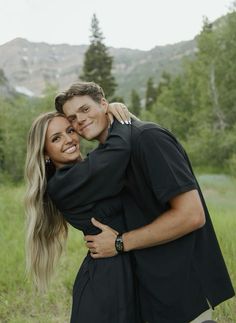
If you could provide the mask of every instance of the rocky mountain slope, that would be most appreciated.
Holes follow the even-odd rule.
[[[56,85],[60,89],[66,88],[70,84],[77,79],[81,72],[84,54],[87,48],[87,45],[82,45],[74,46],[66,44],[55,45],[44,43],[34,43],[21,38],[17,38],[0,46],[0,66],[9,82],[10,85],[20,92],[30,96],[42,96],[45,88],[50,84]],[[196,48],[195,40],[191,40],[171,45],[163,46],[158,46],[149,51],[134,50],[125,48],[109,48],[110,53],[114,58],[113,70],[118,86],[116,94],[125,97],[127,100],[133,87],[143,96],[145,91],[147,79],[152,76],[157,83],[163,70],[176,74],[181,70],[181,61],[184,56],[193,56]]]

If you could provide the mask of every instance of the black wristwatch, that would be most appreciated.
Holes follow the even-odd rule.
[[[123,253],[124,251],[124,246],[123,241],[122,234],[118,234],[115,241],[115,247],[117,252],[119,253]]]

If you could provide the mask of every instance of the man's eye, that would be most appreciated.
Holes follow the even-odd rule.
[[[89,108],[89,107],[86,106],[85,108],[84,106],[82,111],[84,112],[88,112]]]
[[[77,117],[73,116],[68,118],[69,122],[72,122],[76,120],[76,118]]]

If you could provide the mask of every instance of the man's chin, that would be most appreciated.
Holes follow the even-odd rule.
[[[80,136],[84,139],[88,141],[96,140],[96,136],[95,138],[94,136],[82,133],[79,133]]]

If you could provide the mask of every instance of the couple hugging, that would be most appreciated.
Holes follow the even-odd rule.
[[[25,202],[27,217],[27,266],[37,286],[42,289],[46,288],[67,236],[67,222],[83,233],[88,252],[80,268],[74,283],[71,323],[178,323],[201,322],[211,319],[212,308],[233,296],[234,292],[204,199],[187,155],[180,143],[169,131],[154,123],[140,121],[128,112],[126,106],[117,103],[109,104],[101,87],[93,82],[78,82],[55,97],[55,107],[57,111],[43,114],[34,121],[28,135],[26,167],[27,188]],[[83,159],[80,152],[80,136],[88,140],[98,140],[98,146]]]

